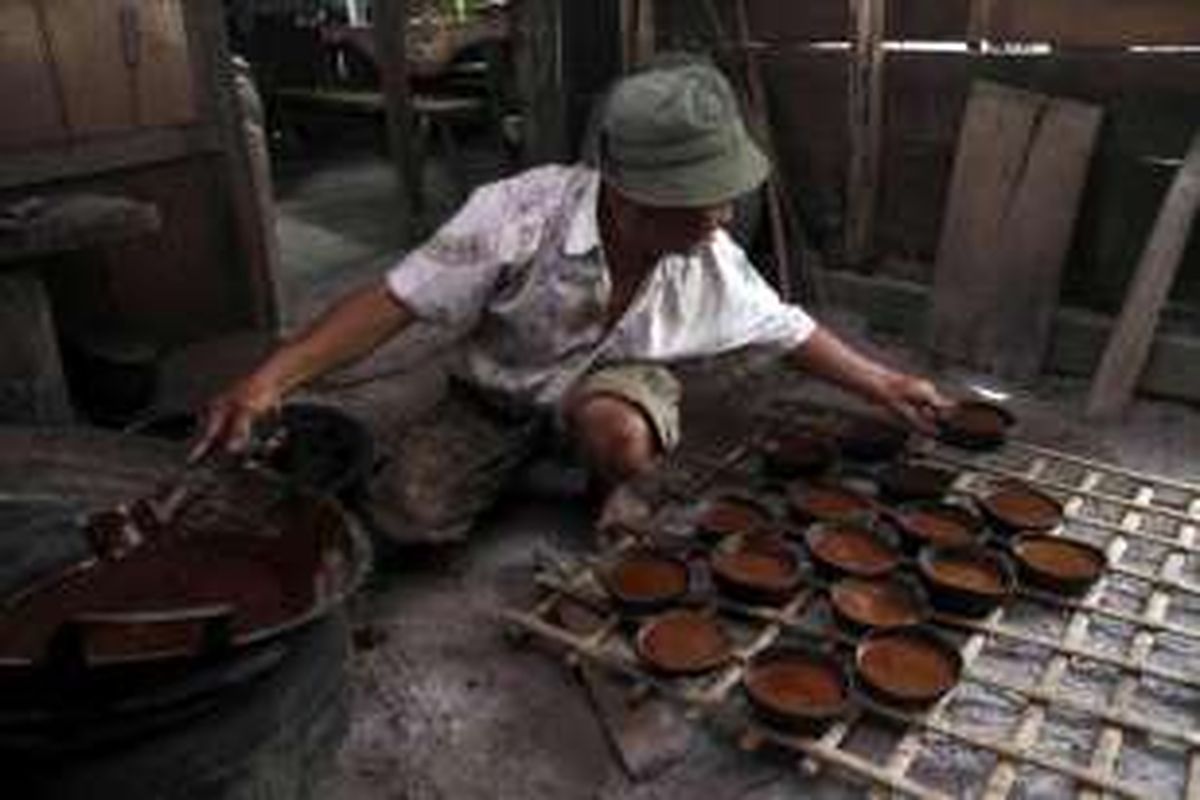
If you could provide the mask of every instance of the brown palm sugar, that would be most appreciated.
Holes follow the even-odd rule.
[[[793,508],[804,516],[821,520],[840,519],[870,511],[872,507],[870,499],[854,491],[837,487],[817,486],[796,486],[789,492]]]
[[[893,580],[872,580],[857,578],[848,578],[840,581],[832,588],[832,602],[842,614],[856,622],[874,627],[892,627],[918,623],[921,618],[920,606],[912,591],[902,584]]]
[[[835,667],[821,661],[798,658],[780,657],[752,667],[747,676],[747,688],[758,701],[785,714],[801,714],[838,705],[844,701],[846,696],[843,682]]]
[[[728,637],[716,621],[708,615],[692,611],[678,611],[665,614],[648,622],[639,635],[638,646],[640,656],[654,666],[667,672],[685,672],[700,671],[717,665],[728,655],[731,645]]]
[[[894,633],[865,642],[858,656],[858,669],[870,684],[900,698],[913,701],[937,697],[953,686],[958,678],[957,667],[952,656],[932,642],[922,637],[899,633]]]
[[[753,503],[735,498],[719,498],[711,503],[696,523],[702,530],[719,536],[734,535],[759,529],[768,524],[769,518],[765,510]]]
[[[1011,487],[1002,489],[987,496],[984,503],[990,513],[1010,527],[1020,529],[1046,529],[1054,527],[1061,521],[1062,511],[1059,503],[1034,491],[1021,487]]]
[[[961,589],[984,594],[1003,594],[1005,589],[1005,583],[1002,571],[994,563],[966,554],[941,554],[931,560],[928,569],[931,575],[937,582]]]
[[[639,601],[652,601],[668,599],[682,594],[687,591],[688,577],[686,566],[675,560],[648,553],[636,553],[625,557],[612,568],[609,578],[609,584],[615,594],[623,599]]]
[[[942,545],[964,544],[972,542],[974,538],[971,525],[964,518],[952,512],[942,512],[931,508],[904,512],[898,517],[905,530],[915,537],[930,543]]]
[[[954,408],[944,422],[947,426],[973,437],[990,438],[1003,436],[1008,426],[1009,421],[1007,415],[996,407],[983,403],[969,401],[960,403]]]
[[[1018,556],[1027,564],[1038,571],[1070,580],[1086,580],[1096,577],[1104,566],[1099,555],[1087,547],[1073,542],[1043,538],[1038,538],[1022,542],[1018,549]]]
[[[786,589],[795,582],[797,575],[797,564],[785,551],[773,551],[765,549],[744,549],[739,551],[715,553],[712,558],[713,569],[723,577],[735,583],[750,587],[769,589]]]
[[[818,558],[851,573],[862,575],[873,575],[888,571],[898,563],[898,555],[867,528],[851,525],[836,525],[816,532],[809,540],[810,547]]]

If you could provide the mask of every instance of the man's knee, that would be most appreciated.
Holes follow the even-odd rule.
[[[642,411],[630,402],[615,396],[598,394],[581,397],[572,404],[570,416],[571,425],[587,459],[606,477],[619,480],[627,478],[649,467],[660,452],[657,436]]]

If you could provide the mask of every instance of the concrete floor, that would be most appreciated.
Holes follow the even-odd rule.
[[[834,780],[805,778],[790,764],[746,756],[723,742],[698,733],[688,758],[655,779],[638,785],[625,776],[614,759],[584,693],[561,664],[537,651],[510,646],[495,618],[499,606],[525,598],[537,548],[579,551],[588,547],[588,519],[578,496],[515,497],[484,523],[468,545],[390,555],[352,607],[356,621],[381,639],[359,649],[353,664],[355,709],[351,731],[339,757],[339,770],[316,795],[341,800],[510,798],[524,800],[587,798],[780,798],[808,792],[830,797],[862,793]],[[288,322],[297,324],[342,290],[381,273],[396,259],[398,244],[388,213],[392,173],[373,152],[338,153],[304,165],[290,164],[278,182]],[[1170,403],[1141,402],[1121,424],[1098,429],[1079,421],[1085,387],[1079,382],[1047,378],[1035,391],[1013,397],[1028,438],[1110,458],[1128,466],[1200,481],[1200,417],[1194,409]],[[443,335],[423,331],[328,381],[316,394],[355,413],[378,431],[404,422],[436,396],[441,371],[426,357]],[[701,371],[686,420],[695,436],[720,430],[747,391],[744,383]],[[897,343],[871,343],[861,321],[838,318],[838,326],[894,360],[920,366],[921,358]],[[975,383],[972,375],[944,375],[947,384],[962,387]]]

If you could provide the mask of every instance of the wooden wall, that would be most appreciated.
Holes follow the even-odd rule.
[[[983,78],[1103,105],[1106,116],[1065,278],[1065,302],[1100,311],[1115,311],[1176,165],[1200,121],[1200,53],[1139,52],[1130,48],[1200,45],[1200,3],[1195,0],[881,0],[885,16],[879,174],[871,252],[864,266],[927,281],[937,243],[959,126],[971,81]],[[836,260],[845,224],[850,137],[848,101],[856,26],[851,0],[745,0],[752,33],[750,45],[758,50],[767,72],[772,120],[789,189],[822,233],[823,243]],[[659,0],[658,47],[704,49],[735,60],[744,46],[731,35],[733,0]],[[1195,235],[1173,294],[1174,301],[1200,310],[1200,235]],[[943,51],[901,49],[900,42],[941,42]],[[1024,54],[997,51],[1014,43],[1026,46]]]
[[[243,327],[272,327],[275,313],[271,276],[270,221],[253,184],[225,49],[221,0],[0,0],[0,171],[0,203],[28,196],[68,192],[117,193],[157,204],[164,224],[158,235],[104,249],[56,258],[51,270],[55,304],[73,321],[91,317],[88,324],[134,328],[167,347]]]

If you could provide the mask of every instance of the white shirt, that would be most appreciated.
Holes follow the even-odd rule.
[[[817,325],[800,307],[785,304],[750,263],[743,251],[723,229],[689,253],[662,257],[618,321],[607,331],[604,320],[611,286],[601,244],[597,214],[600,180],[597,172],[583,167],[546,166],[476,189],[462,209],[427,242],[400,261],[386,276],[390,291],[420,318],[433,322],[470,326],[465,378],[516,403],[547,407],[556,405],[573,383],[593,368],[621,362],[662,362],[715,354],[755,343],[790,348],[804,342]]]

